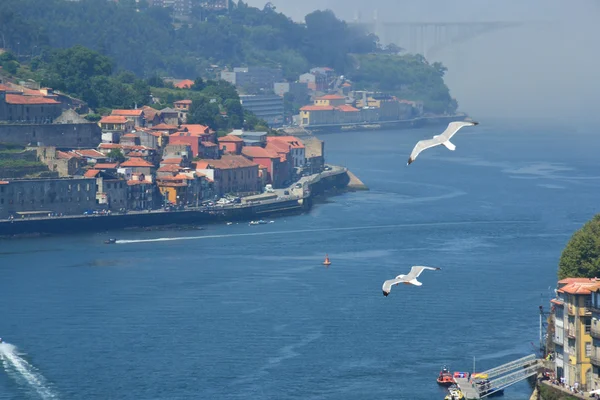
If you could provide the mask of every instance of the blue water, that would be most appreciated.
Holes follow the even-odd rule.
[[[17,349],[4,345],[4,354],[14,355],[0,367],[0,399],[367,399],[378,398],[419,400],[442,399],[445,392],[434,383],[441,366],[447,363],[451,370],[471,370],[475,356],[477,371],[532,353],[538,341],[538,305],[547,303],[555,283],[558,257],[573,231],[600,209],[600,174],[597,165],[600,136],[580,122],[545,126],[543,122],[519,123],[492,121],[461,131],[455,138],[455,153],[439,147],[424,153],[408,168],[405,163],[414,142],[438,132],[431,129],[324,134],[328,162],[346,165],[370,187],[371,191],[346,194],[315,206],[309,214],[278,218],[273,225],[213,225],[200,232],[119,232],[0,242],[0,335]],[[425,271],[421,287],[397,286],[386,299],[381,293],[381,283],[419,264],[442,267],[442,271]],[[531,391],[525,382],[506,389],[505,400],[528,399]],[[101,241],[113,235],[130,243],[106,246]],[[334,263],[326,270],[321,264],[326,252]]]

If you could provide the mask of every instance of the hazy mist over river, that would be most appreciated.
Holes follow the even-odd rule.
[[[431,61],[442,61],[449,69],[446,80],[453,96],[457,98],[461,109],[476,117],[501,116],[543,118],[577,118],[596,113],[600,81],[597,70],[600,58],[600,1],[596,0],[509,0],[505,1],[475,0],[428,0],[416,1],[394,0],[306,0],[300,3],[295,0],[272,0],[278,10],[298,21],[315,9],[332,9],[340,18],[352,21],[358,13],[363,21],[371,21],[376,10],[381,21],[434,22],[459,22],[514,21],[525,22],[522,26],[487,33],[456,45],[452,45],[430,56]],[[267,3],[263,0],[249,0],[250,5],[262,7]]]

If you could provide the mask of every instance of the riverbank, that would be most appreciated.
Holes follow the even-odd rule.
[[[388,121],[382,121],[363,123],[343,124],[311,125],[304,127],[299,126],[293,127],[288,127],[282,130],[287,134],[296,136],[309,135],[314,133],[335,132],[340,132],[360,130],[399,129],[406,129],[417,128],[422,126],[437,125],[444,125],[454,121],[461,121],[469,118],[467,114],[462,113],[458,114],[445,116],[434,116],[420,117],[406,120]]]
[[[39,217],[0,221],[0,238],[28,237],[43,236],[50,234],[67,234],[81,232],[99,232],[122,229],[159,229],[166,226],[185,226],[192,227],[202,224],[221,223],[233,221],[246,221],[284,214],[288,215],[308,212],[312,207],[314,197],[335,195],[346,190],[355,190],[360,186],[365,191],[366,186],[353,174],[344,167],[331,166],[331,170],[301,178],[299,182],[307,190],[294,191],[295,182],[289,189],[290,195],[279,196],[275,199],[255,202],[204,207],[189,207],[182,210],[167,211],[163,210],[136,211],[103,215],[70,215],[58,217]]]

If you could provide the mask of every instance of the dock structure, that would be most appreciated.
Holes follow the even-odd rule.
[[[467,400],[476,400],[485,398],[493,394],[527,378],[537,374],[538,370],[543,366],[543,360],[537,359],[535,355],[529,355],[488,370],[480,373],[481,376],[487,375],[486,391],[471,380],[464,378],[455,378],[455,382],[462,392]]]

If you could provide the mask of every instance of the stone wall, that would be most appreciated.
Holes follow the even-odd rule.
[[[18,144],[26,146],[30,144],[34,145],[38,143],[45,146],[52,146],[66,148],[80,148],[85,147],[92,148],[96,148],[101,141],[101,131],[98,125],[93,123],[86,123],[84,124],[0,124],[0,142]]]

